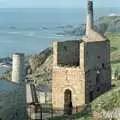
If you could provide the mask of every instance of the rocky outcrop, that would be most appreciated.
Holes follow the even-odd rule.
[[[51,80],[52,70],[52,59],[53,61],[52,52],[52,48],[48,48],[39,54],[34,55],[29,57],[29,63],[28,61],[29,67],[28,72],[28,76],[27,76],[29,80],[33,80],[34,82],[40,84],[38,83],[42,84],[40,83],[45,84],[50,84]]]

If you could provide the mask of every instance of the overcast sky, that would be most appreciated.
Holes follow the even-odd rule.
[[[0,8],[7,8],[5,7],[10,8],[19,8],[17,7],[22,8],[20,7],[25,8],[27,7],[32,8],[30,7],[39,8],[79,8],[83,7],[82,8],[86,6],[86,1],[88,0],[0,0]],[[97,7],[120,7],[120,0],[93,0],[94,2],[94,6]]]

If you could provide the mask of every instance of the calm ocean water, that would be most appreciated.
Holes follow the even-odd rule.
[[[50,46],[52,46],[52,41],[55,40],[62,40],[79,39],[75,37],[77,36],[60,36],[56,35],[57,32],[61,32],[63,29],[62,25],[63,26],[70,25],[76,26],[85,23],[86,10],[84,9],[49,9],[41,8],[39,9],[35,8],[27,9],[29,8],[21,9],[2,9],[1,7],[0,12],[0,57],[10,56],[15,52],[34,53],[38,53],[44,49]],[[95,13],[96,19],[101,16],[109,15],[111,13],[120,13],[120,9],[118,8],[102,8],[100,9],[96,9]]]

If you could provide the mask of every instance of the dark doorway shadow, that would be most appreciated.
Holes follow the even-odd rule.
[[[64,94],[64,114],[66,114],[71,115],[72,113],[73,106],[72,103],[72,94],[70,90],[68,89],[67,89]]]

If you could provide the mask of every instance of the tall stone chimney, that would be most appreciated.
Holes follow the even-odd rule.
[[[93,1],[92,0],[88,0],[87,11],[87,15],[86,28],[86,35],[88,35],[91,28],[92,30],[94,26],[94,21],[93,8]]]
[[[16,83],[22,83],[24,81],[25,77],[24,63],[24,54],[20,53],[16,53],[14,54],[13,55],[12,71],[12,81]]]

